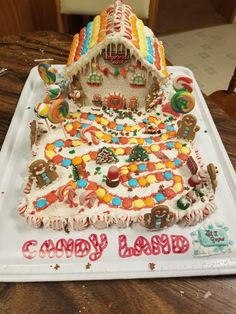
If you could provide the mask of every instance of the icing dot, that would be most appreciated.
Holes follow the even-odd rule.
[[[145,164],[141,164],[139,165],[138,166],[138,170],[143,171],[147,170],[147,166]]]
[[[57,147],[61,147],[64,146],[64,142],[59,140],[60,141],[57,141],[53,144]]]
[[[164,172],[164,176],[166,180],[169,180],[173,178],[173,176],[171,172]]]
[[[138,183],[136,179],[130,179],[128,182],[128,183],[131,187],[135,187],[139,184]]]
[[[178,167],[182,162],[182,160],[177,158],[174,162],[175,166]]]
[[[174,127],[170,125],[167,126],[167,131],[173,131],[174,129]]]
[[[78,187],[83,188],[85,188],[87,185],[88,184],[86,180],[82,179],[78,180],[77,183]]]
[[[63,159],[62,161],[62,165],[65,166],[70,166],[71,164],[71,160],[69,159]]]
[[[123,125],[117,125],[116,128],[117,131],[122,131],[124,129]]]
[[[146,143],[152,143],[152,139],[151,138],[147,138],[145,139]]]
[[[114,197],[112,200],[112,204],[115,206],[120,206],[122,202],[122,200],[118,197]]]
[[[115,137],[113,137],[112,140],[113,143],[119,143],[119,138]]]
[[[156,193],[155,199],[157,202],[161,202],[164,201],[165,197],[162,193],[158,193],[157,195]]]
[[[39,208],[41,208],[47,205],[47,203],[46,199],[39,199],[36,203],[36,207]]]
[[[165,145],[169,148],[173,148],[174,147],[174,143],[172,142],[170,142]]]
[[[95,121],[96,117],[94,114],[89,114],[88,117],[88,119],[93,121],[94,119]]]

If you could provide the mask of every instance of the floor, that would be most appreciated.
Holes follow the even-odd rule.
[[[217,9],[223,0],[196,0],[198,1],[190,0],[159,0],[158,10],[155,30],[154,30],[157,35],[163,35],[180,32],[212,26],[219,25],[226,23],[226,18],[221,15],[217,11]]]
[[[227,24],[223,25],[206,28],[158,37],[163,41],[167,58],[172,64],[186,66],[192,70],[203,92],[208,95],[217,90],[227,89],[230,80],[234,71],[236,64],[236,24]]]

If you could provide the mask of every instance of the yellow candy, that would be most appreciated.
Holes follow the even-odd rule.
[[[125,175],[129,173],[129,171],[126,167],[121,169],[121,174],[124,174]]]
[[[105,126],[107,126],[109,122],[108,120],[102,117],[100,121],[101,124]]]
[[[147,178],[147,182],[151,184],[152,183],[156,182],[156,177],[153,175],[148,175]]]
[[[82,158],[84,162],[90,161],[91,159],[90,155],[88,154],[87,154],[82,157]]]
[[[161,169],[162,169],[166,166],[162,163],[157,163],[156,165],[156,169],[158,170]]]
[[[164,134],[162,134],[161,139],[161,140],[166,141],[169,137],[170,136],[166,133]]]
[[[130,144],[137,144],[138,142],[139,141],[135,138],[130,138],[129,141]]]
[[[143,200],[139,199],[140,200],[135,200],[134,203],[134,207],[139,208],[143,207],[145,205]]]
[[[47,146],[47,150],[53,150],[55,148],[54,144],[48,144]]]
[[[159,151],[160,147],[157,145],[155,144],[151,146],[151,150],[152,152],[156,152]]]
[[[177,182],[181,182],[182,181],[181,177],[176,175],[176,176],[173,177],[173,179],[177,184]]]
[[[117,148],[116,150],[116,154],[119,155],[123,155],[124,153],[124,149],[122,148]]]
[[[97,138],[102,138],[103,137],[103,133],[100,131],[96,131],[95,134]]]
[[[166,164],[166,168],[174,168],[174,163],[170,161],[168,162],[166,162],[165,166]]]
[[[96,195],[101,198],[103,198],[105,196],[106,192],[104,189],[100,188],[98,188],[96,192]]]
[[[79,119],[81,114],[78,112],[74,113],[73,113],[72,117],[73,115],[73,119],[74,118],[78,119],[78,117]]]
[[[73,139],[72,144],[74,147],[79,146],[81,145],[81,141],[78,140],[74,140]]]
[[[45,151],[45,155],[50,159],[51,159],[57,154],[52,150],[48,150],[50,151]]]
[[[173,188],[176,193],[180,192],[182,189],[182,184],[180,183],[176,183],[173,187]]]
[[[109,134],[104,134],[102,137],[102,139],[106,142],[110,142],[111,138],[111,135]]]
[[[71,124],[67,124],[65,127],[66,131],[68,131],[68,132],[72,130],[73,129],[73,125]]]
[[[182,147],[180,150],[181,153],[188,155],[190,153],[190,149],[187,147]]]

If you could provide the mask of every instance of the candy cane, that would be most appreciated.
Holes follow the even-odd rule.
[[[97,199],[96,194],[94,191],[86,191],[82,193],[79,198],[80,205],[84,205],[88,207],[88,208],[92,208],[93,207],[96,200]]]
[[[19,204],[17,209],[20,215],[24,215],[25,212],[27,208],[28,204],[27,200],[25,198],[19,202],[21,203]]]
[[[99,141],[95,133],[97,130],[96,128],[92,126],[89,126],[81,130],[80,135],[81,135],[81,139],[85,142],[87,143],[89,142],[87,136],[86,138],[85,134],[88,133],[92,136],[91,137],[93,144],[98,145],[99,143]]]
[[[73,201],[73,200],[76,195],[76,194],[73,187],[69,184],[66,184],[58,189],[57,194],[57,198],[58,196],[59,201],[63,201],[66,200],[66,202],[72,209],[72,207],[76,207],[79,205]]]

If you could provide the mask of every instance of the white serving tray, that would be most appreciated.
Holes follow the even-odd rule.
[[[236,274],[236,230],[235,226],[236,218],[236,177],[234,171],[199,88],[194,78],[194,92],[197,104],[193,112],[198,118],[198,123],[201,128],[197,135],[197,141],[200,153],[205,164],[212,162],[218,166],[219,172],[218,180],[219,184],[216,195],[217,211],[206,220],[210,222],[224,222],[229,228],[229,236],[235,243],[230,253],[205,257],[193,257],[193,250],[190,234],[192,230],[197,230],[201,224],[194,227],[186,227],[174,226],[166,231],[152,233],[138,226],[125,229],[119,229],[115,227],[105,230],[97,230],[91,227],[81,232],[70,232],[70,234],[49,230],[37,230],[27,225],[17,211],[18,200],[22,193],[22,182],[27,173],[27,164],[31,155],[28,124],[34,117],[34,105],[42,100],[44,93],[44,87],[35,67],[31,70],[21,95],[13,118],[3,145],[0,158],[0,281],[51,281],[143,278],[168,277],[232,274]],[[22,253],[22,245],[29,240],[35,240],[39,244],[30,247],[31,252],[38,249],[45,240],[52,239],[55,243],[59,238],[74,239],[82,238],[88,240],[89,235],[94,234],[99,235],[103,233],[108,236],[108,246],[104,251],[101,258],[94,262],[90,261],[88,256],[84,257],[42,258],[38,256],[32,259],[25,258]],[[163,234],[172,235],[182,235],[190,241],[190,249],[184,254],[141,255],[128,258],[121,258],[118,253],[118,237],[122,234],[127,236],[129,245],[132,245],[138,236],[143,236],[149,240],[154,234]],[[193,77],[193,73],[186,67],[169,67],[169,71],[175,74],[185,74]],[[156,267],[153,271],[148,267],[149,263],[155,263]],[[91,264],[90,268],[86,269],[87,262]],[[59,268],[55,269],[57,263]]]

